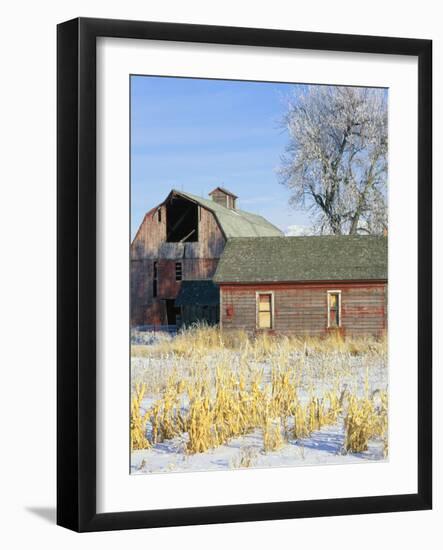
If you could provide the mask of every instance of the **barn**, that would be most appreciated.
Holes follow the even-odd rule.
[[[312,236],[308,237],[274,237],[236,238],[229,240],[224,250],[214,276],[214,281],[220,288],[220,324],[223,329],[242,329],[249,332],[266,331],[273,333],[323,336],[334,331],[350,336],[383,335],[387,326],[387,238],[372,236]]]
[[[131,302],[131,326],[178,326],[203,321],[213,324],[219,322],[219,291],[213,282],[213,277],[226,244],[229,239],[247,237],[255,238],[281,236],[282,232],[261,216],[239,209],[237,205],[238,196],[226,189],[217,186],[210,194],[209,198],[199,197],[183,191],[172,190],[163,202],[147,212],[131,244],[130,252]]]

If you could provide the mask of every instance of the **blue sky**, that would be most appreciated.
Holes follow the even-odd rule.
[[[280,124],[294,84],[285,84],[161,77],[133,76],[131,80],[131,183],[132,211],[131,228],[133,237],[146,211],[164,200],[172,187],[205,197],[218,185],[224,186],[239,196],[239,208],[263,215],[283,230],[292,225],[308,225],[309,221],[304,213],[295,211],[288,204],[289,192],[278,180],[276,171],[289,136]]]

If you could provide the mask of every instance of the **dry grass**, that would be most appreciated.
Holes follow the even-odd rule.
[[[381,406],[377,406],[374,396],[371,398],[358,399],[353,396],[350,397],[349,405],[344,423],[346,432],[345,450],[349,452],[363,452],[368,450],[369,441],[375,438],[382,438],[384,447],[384,455],[387,456],[388,452],[388,411],[387,407],[388,401],[387,392],[381,392]]]
[[[149,413],[141,414],[142,401],[146,391],[146,385],[141,383],[137,384],[131,400],[131,423],[130,427],[131,433],[131,450],[150,448],[150,444],[146,436],[146,429],[149,416]]]
[[[230,463],[230,467],[234,469],[250,468],[253,467],[258,456],[259,452],[257,448],[249,446],[240,449],[240,453],[239,456],[232,459]]]
[[[369,352],[380,353],[386,350],[386,339],[363,338],[345,339],[338,333],[333,333],[323,338],[310,337],[282,336],[277,337],[264,332],[258,335],[252,335],[243,330],[229,331],[220,331],[218,327],[201,324],[196,324],[191,327],[181,331],[176,337],[166,338],[150,346],[132,345],[132,356],[161,357],[171,354],[177,357],[192,358],[210,352],[225,350],[244,351],[253,353],[256,360],[264,359],[280,350],[289,348],[294,352],[304,352],[307,356],[311,353],[318,353],[334,351],[354,355],[364,354]]]
[[[375,438],[382,439],[387,454],[387,394],[384,388],[369,388],[369,368],[384,368],[386,361],[386,341],[369,339],[344,340],[336,336],[323,339],[268,336],[266,333],[254,338],[243,332],[221,332],[215,327],[200,326],[182,332],[174,338],[166,339],[151,346],[133,346],[132,353],[142,361],[143,368],[133,370],[133,393],[131,409],[131,444],[133,449],[143,449],[162,441],[181,437],[188,453],[202,453],[255,430],[261,430],[264,452],[277,451],[287,440],[305,438],[328,425],[342,423],[346,434],[345,447],[347,452],[361,452],[367,450],[369,441]],[[151,391],[148,397],[146,393],[146,381]],[[141,413],[142,405],[147,412]]]
[[[267,416],[265,419],[263,426],[263,450],[266,452],[273,452],[278,450],[285,444],[285,440],[282,434],[282,429],[281,422],[279,418],[273,419]]]

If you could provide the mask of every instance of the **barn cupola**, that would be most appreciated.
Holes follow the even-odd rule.
[[[221,187],[217,187],[213,190],[209,194],[213,201],[225,207],[236,210],[236,204],[237,196],[231,192]]]

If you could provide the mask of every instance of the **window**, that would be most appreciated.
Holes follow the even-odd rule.
[[[158,266],[156,260],[153,264],[153,297],[157,297],[157,290],[158,272]]]
[[[337,328],[341,326],[341,291],[328,291],[328,328]]]
[[[257,295],[257,327],[261,329],[271,329],[273,324],[273,320],[272,318],[273,314],[272,307],[272,299],[273,297],[271,293],[261,293]]]
[[[198,218],[198,204],[192,201],[174,196],[167,202],[165,211],[166,235],[166,242],[198,242],[199,221]]]
[[[181,281],[182,279],[182,264],[181,262],[177,262],[175,265],[175,277],[176,281]]]
[[[161,208],[159,208],[157,212],[157,215],[158,223],[161,223],[162,219],[161,212]]]

